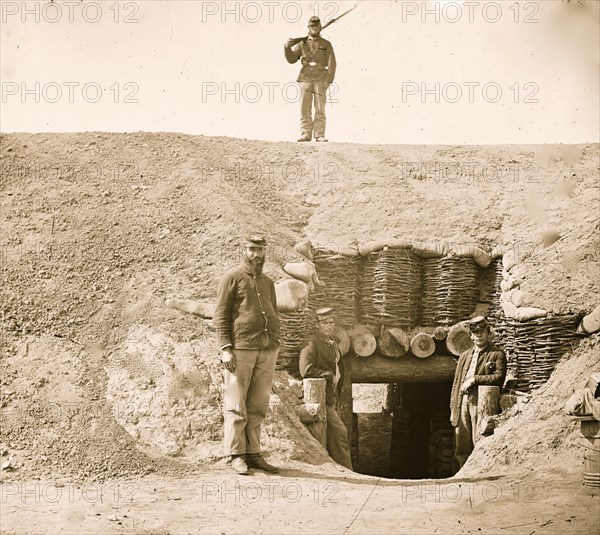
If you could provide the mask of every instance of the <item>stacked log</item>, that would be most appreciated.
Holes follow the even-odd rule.
[[[374,353],[377,347],[377,343],[376,338],[373,332],[373,328],[367,325],[361,324],[357,324],[347,333],[351,342],[352,348],[356,354],[361,357],[369,357]]]
[[[470,336],[470,333],[463,321],[454,325],[448,330],[446,340],[446,346],[451,353],[456,356],[460,356],[465,351],[473,347],[473,342]]]
[[[319,278],[323,286],[316,288],[312,298],[316,309],[328,306],[334,307],[336,316],[336,322],[345,328],[351,328],[357,321],[357,293],[360,263],[358,257],[350,257],[321,249],[315,249],[313,253],[314,261]]]
[[[422,332],[415,335],[411,341],[410,346],[411,351],[413,355],[419,358],[426,358],[432,355],[435,351],[435,342],[432,336],[426,333]]]
[[[421,260],[413,253],[409,247],[392,247],[373,252],[363,258],[363,264],[361,294],[362,322],[372,322],[404,329],[414,327],[418,321],[421,287]]]
[[[423,263],[423,292],[421,318],[422,325],[441,325],[448,326],[454,324],[471,316],[477,302],[477,265],[473,259],[468,257],[447,256],[442,258],[433,258],[425,259]]]
[[[409,336],[401,329],[393,327],[384,330],[378,340],[379,351],[383,356],[396,358],[406,355],[410,348]]]
[[[567,351],[571,351],[577,343],[578,338],[576,328],[581,316],[574,314],[540,317],[524,322],[502,316],[496,330],[499,345],[505,350],[509,364],[509,370],[513,372],[517,380],[516,389],[527,392],[536,389],[548,380],[558,361]]]

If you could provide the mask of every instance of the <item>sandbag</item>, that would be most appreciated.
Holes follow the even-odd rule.
[[[600,306],[597,306],[591,313],[585,316],[580,323],[577,330],[578,333],[589,334],[595,333],[600,330]]]
[[[491,264],[492,260],[491,255],[484,250],[478,247],[474,247],[473,257],[474,261],[482,268],[487,268]]]
[[[415,254],[420,257],[427,258],[433,258],[443,256],[447,254],[448,250],[447,245],[440,243],[428,243],[422,242],[413,244],[412,249]]]
[[[497,244],[492,250],[491,255],[492,259],[496,259],[502,257],[506,251],[506,247],[500,244]]]
[[[521,307],[524,305],[525,301],[525,293],[521,290],[513,290],[512,293],[510,301],[517,307]]]
[[[341,246],[337,252],[339,254],[346,257],[351,258],[359,256],[359,250],[358,246]]]
[[[212,319],[215,311],[216,305],[212,303],[197,302],[197,301],[174,298],[168,298],[164,303],[171,308],[173,308],[185,312],[194,314],[206,319]]]
[[[458,245],[452,244],[449,249],[449,254],[460,257],[471,258],[481,267],[488,267],[491,262],[491,256],[479,247],[472,245]]]
[[[312,248],[312,244],[309,240],[305,240],[294,245],[294,250],[302,255],[309,260],[313,261]]]
[[[506,302],[512,302],[512,295],[519,290],[513,289],[509,290],[501,293],[500,298],[500,303],[502,304]]]
[[[287,263],[283,269],[289,275],[297,279],[307,283],[311,287],[308,289],[312,290],[311,284],[321,286],[322,284],[318,278],[316,268],[312,262],[307,262]]]
[[[533,319],[546,317],[547,311],[543,309],[532,307],[517,307],[516,312],[516,318],[521,321],[525,321]]]
[[[516,263],[516,252],[513,250],[509,250],[504,253],[504,254],[502,258],[503,268],[507,271],[509,271]]]
[[[374,241],[359,245],[359,252],[360,256],[368,256],[369,254],[383,250],[387,243],[387,240],[381,240],[377,241]]]
[[[294,279],[282,279],[274,283],[276,294],[277,306],[278,312],[291,312],[306,309],[308,305],[309,288],[306,282]]]
[[[508,301],[502,304],[502,308],[504,315],[510,318],[516,319],[518,317],[517,314],[517,308],[512,302]]]

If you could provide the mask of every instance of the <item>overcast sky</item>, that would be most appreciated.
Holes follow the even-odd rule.
[[[111,1],[14,1],[0,0],[2,11],[1,47],[2,105],[0,124],[2,131],[167,131],[273,140],[294,140],[299,134],[299,109],[296,79],[300,66],[286,63],[282,50],[287,37],[306,35],[307,18],[317,13],[325,22],[352,7],[353,2],[311,2]],[[599,138],[599,28],[596,10],[588,11],[551,0],[532,2],[455,2],[369,0],[359,3],[357,9],[325,30],[323,36],[332,42],[338,61],[336,81],[329,98],[327,135],[331,140],[364,143],[441,144],[593,142]]]

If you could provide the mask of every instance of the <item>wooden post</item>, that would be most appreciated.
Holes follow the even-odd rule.
[[[309,412],[314,412],[317,416],[317,421],[313,423],[308,424],[307,427],[312,435],[326,448],[327,446],[327,428],[326,405],[326,380],[322,378],[307,378],[303,380],[304,398],[304,402]]]
[[[395,405],[396,398],[395,395],[395,387],[396,387],[395,383],[387,383],[383,401],[382,408],[383,413],[389,416],[393,412]]]
[[[491,434],[493,431],[493,421],[492,417],[498,414],[499,410],[500,387],[496,386],[478,386],[478,397],[477,418],[478,434],[481,435]]]

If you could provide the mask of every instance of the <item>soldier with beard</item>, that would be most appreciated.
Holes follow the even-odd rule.
[[[278,468],[267,463],[262,457],[260,444],[261,424],[267,413],[276,360],[280,342],[275,288],[272,280],[262,273],[265,258],[266,240],[263,235],[252,235],[246,241],[244,258],[242,264],[224,275],[218,284],[216,309],[213,319],[219,341],[224,377],[224,440],[225,454],[230,456],[232,467],[237,474],[249,474],[248,467],[271,473],[278,473]]]

